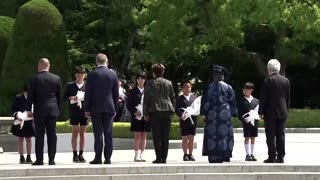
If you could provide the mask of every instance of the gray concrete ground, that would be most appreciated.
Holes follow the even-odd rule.
[[[286,150],[285,165],[320,165],[320,158],[319,154],[320,144],[320,134],[316,133],[286,133]],[[244,162],[245,152],[243,142],[243,138],[241,133],[235,133],[235,144],[233,152],[233,157],[230,163],[224,163],[227,164],[256,164],[263,165],[262,161],[267,158],[267,147],[265,141],[265,134],[260,133],[256,141],[255,151],[255,155],[258,160],[257,162]],[[151,162],[155,157],[154,151],[148,147],[144,154],[144,158],[148,161],[144,163],[134,163],[133,158],[134,154],[133,150],[114,150],[112,157],[112,165],[127,166],[145,164],[143,165],[151,164]],[[196,162],[182,162],[182,156],[183,154],[181,149],[170,149],[167,160],[168,164],[207,164],[207,157],[201,156],[203,134],[197,134],[196,140],[198,148],[193,153],[196,159]],[[0,168],[27,168],[31,165],[18,165],[19,157],[18,152],[5,152],[0,155]],[[76,164],[72,163],[72,152],[57,152],[56,159],[57,166],[86,166],[89,164]],[[93,159],[94,155],[93,150],[84,152],[84,157],[89,161]],[[62,145],[70,148],[70,139],[64,139],[66,144]],[[93,147],[93,140],[88,139],[86,145]],[[34,154],[32,154],[32,159],[35,160]],[[45,162],[47,162],[47,157],[45,154]],[[61,142],[61,139],[57,140]]]

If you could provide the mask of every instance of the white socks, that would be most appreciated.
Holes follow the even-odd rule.
[[[246,153],[246,155],[251,155],[249,154],[253,155],[254,153],[254,145],[256,144],[250,144],[251,147],[250,148],[251,152],[250,150],[251,153],[249,153],[249,144],[244,144]]]
[[[255,154],[253,153],[254,151],[254,145],[256,144],[251,144],[251,155]]]
[[[244,144],[246,153],[246,155],[249,155],[249,144]]]
[[[135,158],[139,157],[138,156],[138,151],[135,151]]]

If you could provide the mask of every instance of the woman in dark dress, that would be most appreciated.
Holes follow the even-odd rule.
[[[258,135],[258,121],[255,121],[254,126],[251,123],[245,122],[245,117],[243,116],[251,110],[255,109],[259,104],[259,100],[255,98],[251,95],[254,89],[254,84],[249,82],[248,82],[244,84],[243,93],[244,97],[241,97],[238,103],[238,117],[239,119],[242,123],[244,136],[245,138],[244,143],[246,154],[245,162],[246,161],[257,161],[257,160],[253,154],[254,154],[255,137],[259,136]],[[249,153],[249,140],[251,140],[251,144],[250,149],[251,150]]]
[[[192,122],[190,118],[183,120],[183,110],[180,109],[182,108],[186,108],[190,106],[194,101],[197,97],[196,95],[192,94],[192,90],[191,83],[190,81],[184,81],[182,82],[181,83],[181,87],[183,94],[178,97],[176,101],[176,112],[179,118],[182,140],[182,147],[184,155],[183,157],[183,161],[195,161],[195,159],[193,155],[192,155],[194,147],[194,137],[196,132],[197,122],[197,116],[192,116]],[[188,151],[189,149],[189,153],[188,155]]]
[[[137,109],[137,105],[141,105],[141,108],[143,104],[144,84],[145,86],[146,77],[145,73],[140,73],[136,78],[136,87],[130,91],[130,94],[128,95],[127,102],[127,108],[129,111],[131,115],[131,125],[130,130],[134,132],[134,152],[135,150],[134,162],[143,162],[145,161],[142,156],[146,146],[146,132],[150,132],[149,122],[145,121],[144,119],[141,111]],[[138,157],[138,152],[140,148],[140,154]]]
[[[21,128],[20,124],[16,125],[12,125],[12,134],[18,137],[18,151],[20,155],[20,164],[32,164],[31,156],[31,137],[34,137],[33,122],[34,121],[24,121],[24,123],[22,129]],[[22,119],[18,119],[17,114],[20,110],[20,112],[24,112],[26,110],[27,104],[27,97],[28,87],[26,84],[23,90],[23,93],[16,96],[14,101],[11,107],[12,112],[14,115],[14,119],[16,120],[20,120]],[[26,159],[24,158],[23,151],[24,153],[23,144],[24,140],[26,141],[26,145],[27,155]]]
[[[88,124],[88,120],[85,114],[84,108],[82,107],[82,103],[83,99],[82,99],[80,104],[77,103],[78,99],[77,95],[78,91],[80,91],[84,92],[85,90],[85,84],[84,80],[86,73],[85,69],[80,67],[76,67],[75,70],[74,75],[76,79],[75,81],[68,83],[66,90],[65,97],[64,95],[65,100],[69,101],[69,109],[70,123],[72,126],[72,136],[71,143],[72,141],[73,158],[73,162],[79,163],[85,163],[86,161],[83,156],[83,152],[85,141],[85,136],[86,128]],[[77,154],[77,142],[78,134],[80,135],[80,139],[79,154]]]

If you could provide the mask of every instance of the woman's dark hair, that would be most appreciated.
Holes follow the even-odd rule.
[[[145,72],[140,72],[140,73],[136,75],[136,80],[140,78],[145,79],[146,81],[147,77],[147,76]]]
[[[187,83],[191,84],[192,83],[188,80],[185,80],[180,83],[181,90],[183,88],[184,84],[188,84]]]
[[[86,72],[87,71],[83,68],[79,66],[78,66],[74,68],[74,74],[80,73],[81,74],[85,74]]]
[[[165,69],[164,65],[160,64],[161,63],[157,63],[152,65],[152,70],[155,76],[158,77],[162,77],[164,73]]]
[[[244,85],[244,89],[254,89],[254,84],[250,82],[246,82]]]
[[[24,92],[28,92],[28,84],[26,84],[25,86],[24,84],[23,91]]]

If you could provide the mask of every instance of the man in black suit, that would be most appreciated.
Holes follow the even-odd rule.
[[[268,153],[269,157],[263,163],[283,163],[285,154],[285,135],[284,130],[286,121],[288,116],[290,101],[290,84],[289,80],[285,77],[279,74],[280,69],[280,65],[279,61],[275,59],[271,59],[267,65],[269,77],[265,78],[262,89],[261,94],[259,110],[259,114],[265,121],[265,130],[267,142],[268,149]]]
[[[56,75],[49,72],[50,67],[50,63],[48,59],[43,58],[39,60],[38,67],[38,75],[33,76],[29,84],[29,88],[27,102],[27,106],[28,116],[34,117],[35,129],[35,141],[36,161],[31,165],[43,165],[44,134],[46,130],[47,136],[47,140],[49,161],[49,165],[56,165],[54,160],[56,152],[56,145],[57,141],[56,130],[56,120],[60,113],[61,83],[60,77]],[[34,105],[33,114],[32,111],[32,103]]]
[[[117,105],[119,96],[118,84],[118,80],[115,71],[107,68],[108,62],[107,56],[101,53],[96,56],[96,62],[97,68],[90,73],[88,75],[86,83],[84,107],[86,112],[85,112],[87,117],[91,117],[92,121],[93,128],[94,134],[94,146],[95,156],[94,160],[89,163],[92,164],[102,164],[102,160],[103,140],[103,134],[104,136],[104,155],[105,159],[104,164],[110,164],[110,161],[113,149],[112,136],[112,129],[113,119],[116,114]]]

